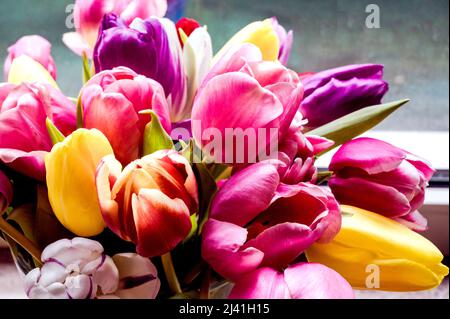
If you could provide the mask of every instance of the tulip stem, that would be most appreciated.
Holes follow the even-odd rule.
[[[182,294],[182,290],[175,271],[171,254],[170,253],[170,252],[160,257],[161,258],[163,267],[169,286],[171,290],[174,294]]]
[[[28,252],[38,263],[41,259],[41,252],[35,245],[32,241],[27,238],[0,216],[0,230]]]

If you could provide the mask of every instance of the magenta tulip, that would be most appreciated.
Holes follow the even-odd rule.
[[[280,269],[290,264],[307,248],[315,242],[328,243],[339,231],[341,222],[340,209],[332,194],[317,186],[305,183],[294,185],[288,185],[280,183],[280,177],[276,166],[269,162],[265,161],[250,166],[238,172],[225,182],[213,199],[210,210],[210,218],[205,225],[203,233],[202,256],[211,265],[214,270],[227,279],[236,280],[240,277],[261,267],[268,267]]]
[[[163,88],[158,82],[140,75],[129,69],[122,67],[108,71],[104,71],[96,75],[86,84],[81,93],[81,97],[84,113],[84,126],[89,129],[96,128],[106,135],[112,146],[117,159],[124,165],[126,165],[141,156],[145,126],[149,123],[151,118],[148,114],[144,115],[138,113],[145,110],[153,110],[158,116],[167,133],[171,133],[171,125],[169,111]]]
[[[46,127],[46,118],[50,119],[65,136],[69,135],[76,127],[76,106],[58,90],[47,84],[23,84],[22,85],[5,84],[0,84],[0,161],[21,173],[39,180],[45,180],[45,169],[44,158],[53,145]]]
[[[159,151],[129,164],[123,171],[120,163],[111,156],[105,158],[98,167],[96,181],[100,206],[103,217],[108,227],[124,240],[130,241],[136,244],[138,254],[147,257],[161,256],[171,251],[188,235],[192,227],[190,216],[197,212],[198,202],[198,196],[196,179],[189,163],[185,158],[174,151]]]
[[[274,269],[265,267],[256,270],[244,276],[236,282],[229,296],[230,299],[354,299],[354,291],[350,285],[343,277],[333,270],[321,264],[309,263],[299,263],[289,267],[283,271],[279,271]]]
[[[53,58],[51,54],[51,45],[49,41],[42,37],[37,35],[32,35],[30,36],[24,36],[21,38],[13,45],[8,48],[8,55],[5,61],[4,66],[4,75],[5,81],[7,81],[10,68],[12,63],[14,59],[22,55],[28,56],[41,64],[47,70],[56,81],[56,67]]]
[[[417,231],[426,230],[426,220],[418,211],[424,203],[425,189],[435,171],[427,162],[401,149],[382,141],[369,138],[359,138],[345,144],[340,148],[331,161],[330,168],[335,174],[330,180],[329,184],[335,196],[341,204],[356,206],[397,220]]]
[[[275,146],[272,142],[276,139],[281,142],[287,133],[301,102],[303,94],[303,89],[298,77],[295,73],[276,62],[264,62],[260,51],[255,45],[245,44],[233,48],[221,58],[209,73],[198,91],[192,112],[193,134],[197,143],[205,148],[210,145],[215,145],[214,150],[208,153],[218,162],[230,164],[251,163],[256,162],[262,153],[271,154]],[[244,132],[253,137],[246,139],[242,144],[229,142],[226,137],[238,131]]]
[[[13,191],[12,186],[9,180],[5,174],[1,171],[0,172],[0,216],[8,207],[12,201],[13,197]]]
[[[333,141],[317,136],[305,136],[300,130],[296,129],[297,130],[291,130],[280,146],[279,149],[278,159],[284,163],[284,165],[280,166],[279,172],[282,182],[286,184],[297,184],[303,182],[310,182],[314,184],[317,182],[318,170],[315,166],[315,157],[322,152],[334,145]]]

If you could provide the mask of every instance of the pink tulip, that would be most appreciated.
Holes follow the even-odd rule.
[[[188,162],[185,158],[174,151],[160,151],[129,164],[123,171],[120,163],[112,157],[106,157],[98,167],[96,181],[100,206],[103,217],[108,227],[124,240],[130,241],[136,244],[138,254],[147,257],[162,256],[176,247],[189,233],[192,227],[190,215],[197,211],[198,203],[197,183],[193,172]]]
[[[89,129],[96,128],[106,135],[112,146],[117,159],[124,165],[140,157],[145,127],[150,121],[151,116],[138,113],[145,110],[153,110],[158,116],[165,130],[170,134],[171,126],[168,106],[162,86],[156,81],[137,74],[133,71],[122,66],[109,71],[104,71],[96,75],[86,84],[81,93],[81,99],[84,111],[84,126]]]
[[[45,180],[45,169],[44,158],[46,154],[53,146],[46,127],[47,116],[66,137],[76,128],[76,106],[58,90],[49,85],[36,83],[37,84],[22,84],[17,86],[12,84],[0,84],[0,161],[21,173],[39,180]]]
[[[14,59],[22,55],[28,56],[41,64],[47,70],[56,81],[56,67],[52,56],[51,55],[51,45],[49,41],[42,37],[37,35],[31,35],[29,36],[24,36],[21,38],[13,45],[8,48],[8,56],[5,61],[4,66],[4,78],[7,82],[10,68],[12,63]]]
[[[303,89],[297,74],[278,63],[272,62],[263,62],[261,52],[255,45],[245,44],[233,48],[213,67],[200,87],[193,107],[192,116],[193,124],[196,120],[201,126],[193,125],[193,135],[198,144],[204,147],[212,143],[217,143],[217,138],[207,132],[214,130],[220,134],[219,145],[211,154],[217,162],[232,164],[247,163],[253,163],[262,152],[268,154],[272,153],[274,146],[271,142],[275,136],[280,142],[288,131],[301,102],[303,94]],[[226,138],[230,131],[242,130],[254,136],[254,141],[247,140],[241,145],[234,143],[230,145]],[[271,137],[263,139],[264,135],[260,135],[261,129]],[[243,155],[243,160],[237,159],[237,154]]]
[[[369,138],[359,138],[344,144],[331,160],[330,169],[336,174],[330,179],[329,184],[335,196],[341,204],[351,205],[377,213],[397,220],[417,231],[426,230],[426,219],[417,211],[424,203],[425,190],[431,178],[435,172],[428,163],[418,157],[385,142]]]
[[[0,215],[6,210],[12,201],[13,197],[13,191],[12,186],[9,180],[5,174],[1,171],[0,172]]]
[[[238,280],[233,288],[229,297],[231,299],[354,299],[354,291],[350,285],[343,277],[333,270],[321,264],[309,263],[299,263],[289,267],[282,272],[274,269],[265,267],[256,270]]]
[[[236,280],[240,277],[262,267],[268,267],[280,269],[290,264],[307,248],[315,242],[326,243],[333,239],[340,229],[341,218],[339,207],[332,194],[315,185],[303,183],[295,185],[288,185],[280,183],[280,177],[276,166],[269,162],[265,161],[247,167],[231,177],[219,190],[212,202],[210,210],[210,217],[203,230],[202,256],[211,265],[214,270],[227,279]]]
[[[279,172],[282,182],[286,184],[297,184],[303,182],[307,182],[316,183],[318,174],[317,167],[314,166],[315,162],[315,156],[328,149],[333,146],[334,142],[324,138],[316,136],[306,136],[298,130],[291,130],[279,148],[279,153],[278,157],[285,165],[280,166]]]
[[[105,14],[113,13],[121,17],[128,25],[136,18],[146,19],[152,16],[162,17],[166,14],[167,8],[167,0],[76,0],[74,10],[74,20],[76,29],[76,33],[65,33],[63,40],[68,47],[76,53],[80,55],[84,52],[90,57],[92,56],[92,51],[97,40],[100,24],[102,19]]]

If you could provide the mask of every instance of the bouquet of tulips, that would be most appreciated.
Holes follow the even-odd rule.
[[[0,85],[0,232],[10,247],[16,263],[25,276],[23,285],[29,298],[230,298],[241,299],[354,298],[354,289],[375,289],[391,291],[417,291],[438,287],[448,272],[439,249],[418,233],[427,228],[427,221],[419,212],[424,202],[424,191],[435,171],[425,160],[385,142],[359,136],[378,124],[408,100],[381,104],[389,85],[383,80],[383,66],[370,64],[345,66],[316,73],[301,73],[287,68],[294,33],[286,31],[275,18],[254,22],[242,29],[214,54],[208,29],[192,19],[183,18],[176,23],[165,17],[168,6],[167,0],[92,1],[79,0],[75,4],[75,32],[64,34],[63,41],[82,58],[84,84],[77,98],[68,97],[59,89],[49,41],[39,36],[25,36],[11,46],[4,67],[5,82]],[[338,147],[327,172],[315,167],[316,158]]]

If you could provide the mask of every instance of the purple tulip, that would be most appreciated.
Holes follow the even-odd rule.
[[[167,98],[171,107],[172,117],[176,115],[178,109],[184,107],[186,96],[186,79],[181,58],[181,49],[174,24],[170,20],[153,17],[146,20],[136,19],[129,26],[121,19],[114,14],[108,14],[103,18],[98,39],[94,51],[94,60],[96,73],[106,70],[110,70],[116,67],[123,66],[127,67],[160,83],[164,89]]]
[[[302,82],[304,86],[304,98],[299,110],[308,121],[307,128],[312,129],[319,127],[365,107],[380,104],[383,97],[388,92],[388,84],[382,79],[383,75],[383,65],[363,64],[365,65],[350,65],[328,70],[303,78]]]
[[[426,219],[417,211],[424,204],[425,189],[435,171],[423,160],[401,149],[382,141],[369,138],[359,138],[345,144],[340,148],[331,161],[330,168],[335,174],[329,181],[329,185],[337,199],[342,204],[356,206],[394,219],[417,231],[426,230]]]

